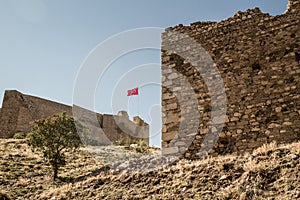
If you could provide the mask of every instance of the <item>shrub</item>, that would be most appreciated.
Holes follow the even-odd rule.
[[[60,113],[46,119],[43,119],[36,121],[31,133],[27,136],[29,145],[35,150],[42,152],[44,157],[48,160],[52,168],[53,172],[53,179],[55,180],[58,176],[58,169],[66,164],[65,153],[66,151],[73,150],[73,151],[80,147],[81,143],[80,138],[76,131],[83,132],[83,126],[76,122],[76,125],[74,119],[65,113]]]
[[[148,153],[150,152],[150,148],[144,140],[138,140],[135,144],[131,144],[129,147],[130,150],[137,153]]]
[[[15,139],[25,139],[26,138],[26,134],[21,132],[17,132],[19,133],[15,133],[13,137]]]

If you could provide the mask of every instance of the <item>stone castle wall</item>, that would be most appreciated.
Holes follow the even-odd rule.
[[[167,29],[162,35],[162,101],[163,111],[162,146],[164,154],[183,154],[184,157],[193,159],[207,153],[213,155],[237,152],[238,154],[251,151],[256,148],[270,142],[286,143],[299,140],[300,136],[300,8],[300,0],[291,0],[285,13],[278,16],[272,16],[262,13],[258,8],[250,9],[244,12],[239,12],[229,19],[219,22],[197,22],[187,26],[180,25]],[[178,33],[190,37],[205,49],[211,57],[223,80],[226,94],[227,107],[224,128],[211,120],[211,98],[206,84],[198,69],[210,62],[204,58],[197,61],[202,50],[193,49],[193,45],[184,47],[181,40],[185,37],[178,36]],[[187,88],[179,84],[182,78],[178,74],[182,75],[191,85],[196,95],[198,105],[188,105],[192,98],[186,93]],[[208,141],[214,144],[213,149],[207,149],[208,152],[200,152],[209,143],[203,143],[205,136],[209,133],[220,132]],[[198,119],[194,116],[188,116],[194,108],[200,116],[199,126],[195,132],[191,132],[192,128],[192,122]],[[218,75],[204,72],[206,80],[214,80]],[[181,55],[192,55],[186,59]],[[183,122],[186,127],[179,127]],[[191,144],[187,141],[192,137]],[[218,93],[214,98],[218,99]],[[190,106],[190,110],[185,106]]]
[[[61,112],[66,112],[67,114],[72,116],[72,107],[67,105],[32,96],[23,94],[15,90],[9,90],[5,92],[1,110],[0,111],[0,138],[8,138],[13,137],[14,134],[20,132],[26,133],[30,132],[35,120],[42,119]],[[135,121],[130,121],[128,115],[123,110],[118,116],[96,113],[80,107],[76,107],[77,116],[79,120],[88,126],[91,136],[99,142],[99,141],[103,144],[109,144],[113,142],[130,143],[136,140],[141,139],[145,140],[148,145],[149,142],[149,128],[148,124],[138,117],[134,117]],[[96,121],[91,119],[96,117]]]

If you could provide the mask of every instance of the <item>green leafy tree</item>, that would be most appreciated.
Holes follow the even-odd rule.
[[[66,164],[65,153],[71,150],[73,151],[79,148],[82,144],[78,133],[83,131],[83,127],[80,123],[76,122],[73,117],[69,116],[65,113],[60,113],[50,117],[46,119],[42,119],[35,122],[35,126],[32,128],[32,132],[28,136],[28,141],[32,148],[37,150],[43,153],[44,158],[46,158],[51,166],[53,171],[53,179],[58,178],[58,169]]]

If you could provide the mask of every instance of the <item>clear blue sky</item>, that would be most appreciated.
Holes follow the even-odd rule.
[[[284,12],[287,4],[287,0],[190,0],[90,0],[86,1],[72,0],[0,0],[0,98],[1,100],[5,89],[16,89],[24,93],[31,94],[67,104],[72,104],[72,95],[75,78],[82,63],[92,49],[109,37],[126,30],[145,27],[158,27],[165,28],[179,24],[187,25],[197,21],[218,21],[228,18],[238,11],[258,7],[264,12],[268,12],[275,16]],[[113,70],[105,79],[104,83],[100,83],[97,91],[95,109],[101,113],[112,113],[110,104],[111,100],[106,98],[112,89],[110,81],[117,79],[126,71],[139,65],[150,63],[160,63],[160,52],[153,50],[145,50],[121,58],[113,64]],[[160,110],[156,105],[160,105],[160,90],[158,85],[143,89],[147,92],[140,96],[141,106],[137,111],[136,99],[132,98],[129,103],[129,112],[131,117],[138,113],[149,122],[155,123],[152,132],[159,132]],[[152,144],[159,145],[159,136],[151,140]],[[159,70],[153,69],[153,74],[160,79]],[[150,75],[141,72],[141,77]],[[108,85],[102,88],[101,84]]]

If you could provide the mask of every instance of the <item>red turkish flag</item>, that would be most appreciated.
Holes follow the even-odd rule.
[[[127,91],[127,96],[139,95],[138,94],[138,88],[135,88]]]

